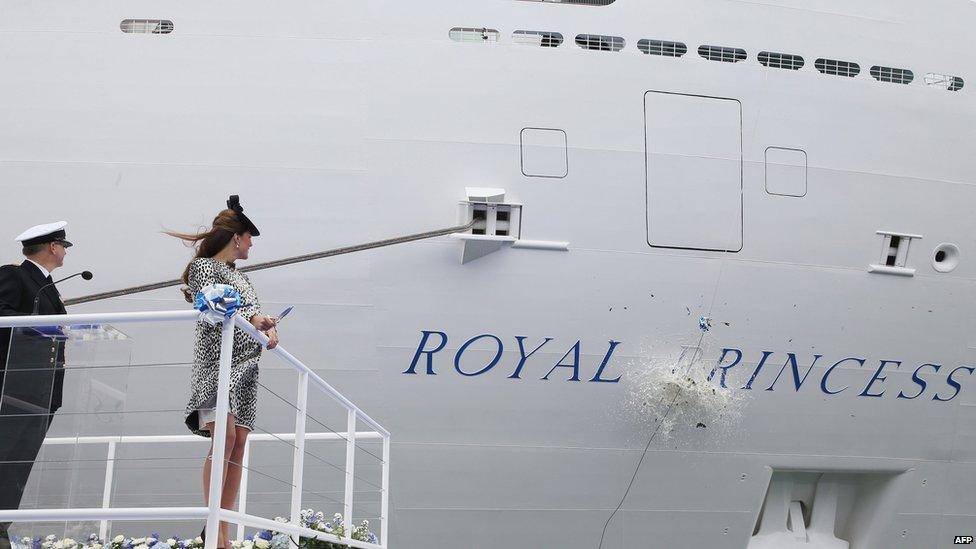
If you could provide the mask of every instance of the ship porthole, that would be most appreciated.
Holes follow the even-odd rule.
[[[936,271],[944,273],[950,272],[958,266],[960,253],[957,245],[949,243],[943,243],[936,248],[933,255],[932,266]]]

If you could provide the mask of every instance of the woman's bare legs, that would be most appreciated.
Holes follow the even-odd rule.
[[[230,461],[227,467],[225,481],[222,494],[221,503],[221,508],[233,509],[238,497],[241,481],[243,456],[248,434],[250,430],[246,428],[235,425],[235,443],[233,449],[230,453]],[[221,533],[225,541],[229,540],[229,524],[225,522],[221,522]]]
[[[233,499],[229,505],[225,504],[226,499],[225,495],[230,487],[230,479],[228,461],[231,461],[236,448],[237,428],[234,416],[228,413],[226,435],[224,442],[223,489],[221,500],[221,507],[231,508],[233,504]],[[205,505],[209,505],[209,497],[213,447],[213,440],[211,448],[204,465],[203,472],[203,488]],[[229,548],[226,532],[228,527],[226,523],[221,522],[220,532],[218,534],[217,548]],[[240,477],[240,458],[237,458],[236,485],[232,488],[235,495],[239,489]],[[206,428],[213,434],[215,422],[206,424]]]

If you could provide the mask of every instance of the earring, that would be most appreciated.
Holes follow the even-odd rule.
[[[239,250],[240,245],[239,240],[235,240],[235,248],[238,248]]]

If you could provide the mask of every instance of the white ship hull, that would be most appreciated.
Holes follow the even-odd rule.
[[[611,523],[603,547],[745,547],[753,536],[772,477],[802,471],[836,474],[849,487],[834,534],[857,548],[946,547],[976,525],[976,382],[973,375],[974,222],[973,88],[953,92],[924,85],[926,72],[976,78],[969,36],[976,8],[971,2],[868,3],[633,2],[597,7],[483,0],[478,2],[102,3],[7,2],[0,23],[0,168],[3,227],[12,236],[28,225],[64,218],[73,242],[65,270],[89,268],[97,278],[61,288],[66,298],[176,277],[190,255],[163,231],[207,224],[228,194],[238,194],[261,229],[252,262],[453,225],[467,186],[502,188],[507,201],[523,204],[520,239],[569,242],[568,252],[508,247],[462,265],[460,241],[443,238],[257,272],[251,276],[269,312],[297,305],[281,331],[283,342],[393,432],[391,547],[597,547],[605,521],[624,495],[654,424],[652,415],[642,425],[627,413],[628,376],[652,363],[675,361],[685,346],[702,346],[702,363],[741,398],[738,420],[725,426],[684,424],[652,444],[627,498]],[[136,330],[133,362],[175,365],[129,369],[125,424],[104,425],[80,415],[57,418],[53,434],[180,433],[192,336],[187,329],[168,328],[162,333]],[[739,107],[739,146],[741,175],[739,191],[697,195],[689,212],[656,210],[655,193],[684,192],[657,186],[657,158],[682,158],[694,167],[697,148],[728,129],[703,113],[726,100]],[[116,496],[131,505],[194,501],[199,490],[198,461],[120,465]],[[24,505],[100,499],[101,477],[50,466]],[[566,134],[568,173],[526,176],[523,128],[559,129]],[[771,194],[766,163],[769,148],[806,152],[803,196]],[[183,307],[178,291],[170,289],[73,307],[72,312]],[[883,256],[880,230],[915,236],[905,258],[911,276],[868,271]],[[265,516],[287,513],[288,494],[274,479],[252,476],[249,509]],[[308,460],[309,505],[330,512],[328,495],[342,485],[325,464]],[[277,433],[291,427],[287,405],[264,394],[258,427]],[[118,23],[131,17],[172,20],[172,34],[122,34]],[[450,28],[484,26],[501,32],[497,44],[462,44],[448,38]],[[636,45],[643,38],[682,41],[689,53],[679,58],[644,55]],[[557,31],[566,39],[557,49],[513,44],[515,30]],[[624,37],[622,51],[586,51],[572,42],[580,32]],[[711,62],[696,54],[702,43],[743,48],[749,57],[741,63]],[[799,71],[766,68],[755,59],[760,51],[797,53],[807,62]],[[294,374],[267,361],[260,375],[269,388],[290,397]],[[818,57],[860,62],[857,79],[821,74],[813,64]],[[256,451],[252,465],[275,478],[290,478],[290,461]],[[880,82],[868,74],[872,65],[914,69],[911,85]],[[960,263],[949,273],[935,270],[934,253],[943,242],[958,245]],[[660,101],[660,91],[695,98],[691,107]],[[173,447],[166,456],[202,456],[202,450]],[[690,116],[661,122],[671,108],[687,108]],[[376,512],[376,499],[364,496],[360,515]],[[321,422],[339,430],[345,424],[321,410]],[[3,260],[19,261],[12,241]],[[712,319],[702,338],[699,317]],[[135,447],[132,457],[160,451]]]

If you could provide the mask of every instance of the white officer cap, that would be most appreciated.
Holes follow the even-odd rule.
[[[65,247],[69,247],[73,244],[65,239],[66,235],[65,228],[68,222],[64,221],[59,221],[50,223],[38,225],[29,228],[14,239],[21,243],[24,247],[51,242],[61,242]]]

